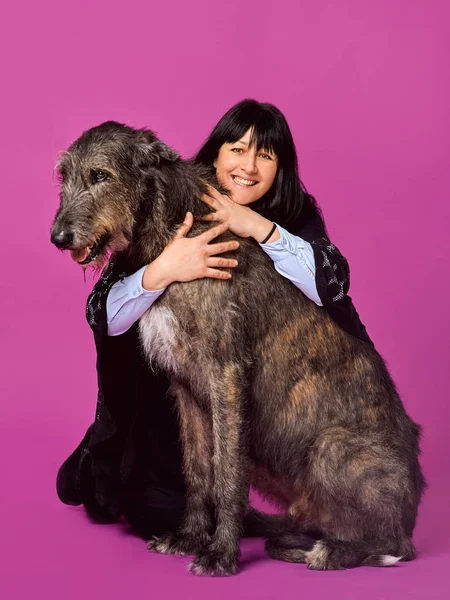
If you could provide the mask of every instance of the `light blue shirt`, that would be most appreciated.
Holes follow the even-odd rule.
[[[275,269],[283,276],[288,279],[310,299],[315,302],[318,306],[322,306],[315,282],[315,263],[313,250],[310,244],[301,238],[290,233],[277,224],[280,235],[280,240],[269,243],[259,245],[273,261]],[[112,286],[107,298],[106,310],[109,336],[116,336],[125,333],[163,293],[166,288],[152,291],[145,290],[142,286],[142,280],[146,265],[133,274],[120,280]]]

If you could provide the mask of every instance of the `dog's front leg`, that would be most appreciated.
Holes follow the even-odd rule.
[[[213,475],[212,490],[215,509],[216,527],[211,543],[198,554],[190,566],[191,572],[198,575],[231,575],[237,573],[239,554],[239,544],[248,503],[249,481],[248,438],[244,412],[245,387],[242,367],[238,363],[229,361],[215,380],[211,390],[212,443],[213,447]]]
[[[175,534],[167,534],[159,537],[149,542],[148,548],[156,552],[167,554],[190,555],[197,554],[210,542],[214,527],[212,511],[212,464],[211,420],[209,412],[202,409],[186,387],[177,383],[171,385],[171,391],[175,394],[177,405],[183,454],[184,474],[187,488],[186,493],[186,511],[183,523],[179,531]]]

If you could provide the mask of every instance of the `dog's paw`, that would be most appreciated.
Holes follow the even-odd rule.
[[[306,553],[306,560],[307,568],[313,570],[327,570],[328,554],[328,550],[325,544],[321,539],[315,543],[313,549]]]
[[[190,563],[189,568],[190,572],[196,575],[205,576],[228,576],[235,575],[238,571],[238,560],[235,555],[231,556],[225,554],[221,554],[205,551],[196,556],[196,558]]]
[[[308,569],[315,570],[343,570],[344,568],[341,564],[339,558],[339,554],[328,547],[326,542],[322,540],[318,540],[310,551],[305,553],[305,559]]]
[[[171,534],[166,534],[155,538],[148,542],[147,548],[152,551],[160,554],[177,555],[193,555],[197,553],[199,549],[198,545],[193,542],[192,540]]]

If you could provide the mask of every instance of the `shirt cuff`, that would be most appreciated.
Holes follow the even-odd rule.
[[[280,235],[280,239],[268,244],[259,244],[265,253],[270,257],[274,264],[276,271],[292,282],[297,287],[310,299],[314,301],[317,305],[321,306],[322,302],[318,294],[315,279],[316,272],[314,254],[311,244],[299,237],[289,233],[283,228],[277,225]]]
[[[140,296],[154,296],[157,292],[159,296],[164,292],[166,288],[163,288],[159,290],[147,290],[142,286],[143,276],[146,269],[147,265],[146,265],[131,275],[123,278],[121,281],[124,285],[127,292],[128,298],[136,298]]]
[[[294,256],[299,257],[311,276],[315,279],[315,267],[314,252],[310,243],[297,236],[290,233],[278,224],[277,227],[281,238],[273,242],[259,245],[272,260],[275,263],[283,261],[290,257]]]

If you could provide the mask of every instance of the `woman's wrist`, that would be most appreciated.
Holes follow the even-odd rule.
[[[165,271],[159,257],[154,261],[146,266],[142,279],[142,287],[148,291],[156,291],[165,288],[173,282]]]
[[[273,228],[274,224],[273,222],[260,215],[258,215],[259,218],[254,220],[254,221],[250,235],[259,243],[270,243],[277,240],[281,237],[277,227],[273,231],[268,240],[267,238]]]

